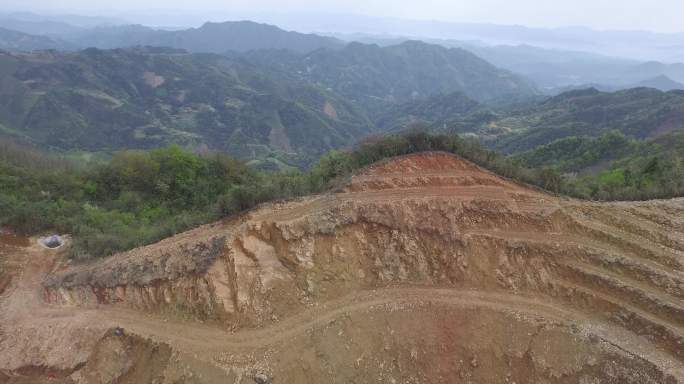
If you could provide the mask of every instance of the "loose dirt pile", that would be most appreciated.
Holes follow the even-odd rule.
[[[64,382],[253,383],[385,382],[390,383],[684,383],[684,200],[632,203],[597,204],[557,198],[503,179],[448,154],[429,153],[398,158],[375,165],[356,176],[342,192],[265,206],[236,219],[199,228],[155,244],[86,265],[65,265],[58,252],[30,247],[12,247],[11,258],[27,261],[0,303],[0,367],[11,382],[18,382],[25,367],[48,367],[62,373]],[[111,327],[123,326],[126,337],[111,336]]]

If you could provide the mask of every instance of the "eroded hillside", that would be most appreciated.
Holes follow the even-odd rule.
[[[562,199],[502,179],[456,157],[440,152],[401,157],[371,166],[353,178],[341,192],[267,205],[237,218],[199,228],[155,244],[86,265],[72,265],[61,260],[58,252],[23,246],[6,246],[5,265],[14,264],[12,281],[0,300],[0,368],[10,383],[52,375],[63,382],[160,383],[370,383],[681,383],[684,375],[684,200],[603,204]]]

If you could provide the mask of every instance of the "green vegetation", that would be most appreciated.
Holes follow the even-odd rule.
[[[150,151],[125,151],[116,153],[110,162],[85,168],[76,168],[67,160],[57,159],[4,142],[0,146],[0,223],[23,233],[38,233],[48,230],[74,234],[74,257],[85,258],[106,255],[156,241],[192,227],[250,208],[261,202],[308,193],[311,189],[301,171],[270,174],[261,173],[230,157],[219,154],[198,155],[187,152],[176,145]]]
[[[25,233],[37,233],[48,230],[72,234],[74,238],[74,257],[81,259],[103,256],[156,241],[192,227],[243,211],[263,202],[326,191],[339,185],[358,169],[385,158],[416,152],[437,150],[456,153],[505,175],[556,191],[561,187],[559,175],[546,169],[538,171],[524,169],[495,153],[479,146],[476,142],[465,140],[453,135],[432,135],[425,133],[411,133],[403,136],[390,136],[367,140],[352,151],[333,151],[325,156],[308,172],[286,171],[272,173],[260,172],[235,159],[219,154],[197,155],[172,146],[150,151],[125,151],[116,153],[110,162],[77,169],[68,161],[56,159],[4,142],[0,158],[0,224]]]
[[[178,34],[195,38],[222,33],[250,36],[259,31],[285,37],[273,44],[294,44],[290,50],[266,50],[225,54],[190,54],[180,49],[145,47],[105,50],[91,48],[78,52],[0,53],[0,134],[45,149],[65,150],[81,158],[108,159],[112,152],[127,149],[149,150],[175,144],[202,152],[226,152],[260,170],[306,169],[331,150],[352,146],[358,138],[373,134],[403,131],[418,124],[436,132],[468,135],[480,139],[486,146],[500,150],[529,167],[549,167],[563,173],[577,173],[581,179],[634,156],[641,158],[614,165],[637,173],[654,154],[652,140],[684,131],[684,92],[640,88],[611,93],[590,89],[573,91],[543,99],[525,80],[497,68],[467,51],[412,41],[388,47],[355,43],[336,49],[338,41],[289,33],[254,23],[208,24],[194,31],[153,31],[137,26],[98,31],[112,39],[134,36],[154,41]],[[572,193],[593,197],[606,196],[604,192],[579,188]],[[229,44],[248,44],[240,50],[256,43],[248,39]],[[675,164],[677,160],[659,159],[662,164]],[[309,53],[309,44],[324,47]],[[660,196],[649,191],[645,196]]]
[[[508,105],[496,107],[478,103],[462,93],[438,94],[425,98],[395,104],[376,114],[375,124],[381,132],[395,131],[420,122],[436,132],[468,134],[479,138],[486,146],[511,154],[517,155],[554,143],[555,148],[544,148],[548,151],[553,149],[567,160],[573,158],[575,153],[584,151],[588,141],[616,132],[635,142],[684,131],[684,91],[661,92],[655,89],[638,88],[610,93],[589,89],[572,91],[550,98],[533,98],[519,102],[511,99]],[[604,142],[591,145],[604,145],[604,149],[610,149],[610,144],[616,144],[617,148],[626,149],[625,143]]]
[[[658,198],[666,198],[684,195],[684,132],[677,132],[649,140],[636,140],[628,137],[614,130],[597,138],[579,137],[567,137],[513,157],[513,160],[527,167],[550,167],[567,175],[562,192],[575,197],[603,200],[640,200]]]
[[[467,51],[459,48],[449,48],[417,41],[408,41],[397,45],[383,47],[353,42],[339,50],[327,49],[316,50],[306,55],[293,55],[278,51],[255,51],[245,55],[245,60],[273,74],[271,77],[286,78],[300,82],[323,85],[349,100],[353,100],[372,116],[392,104],[424,99],[435,95],[459,92],[478,102],[491,102],[529,97],[536,94],[534,86],[521,77],[496,67]]]
[[[533,150],[518,154],[512,157],[530,167],[553,166],[564,172],[579,172],[586,168],[608,163],[614,160],[646,151],[648,145],[644,142],[629,138],[618,131],[611,131],[597,138],[570,136],[538,147]]]
[[[380,114],[375,123],[379,130],[383,132],[390,132],[402,130],[418,124],[427,126],[430,130],[439,131],[448,126],[449,133],[471,132],[473,127],[478,127],[495,119],[496,115],[489,109],[459,92],[449,94],[432,96],[426,99],[410,101],[393,105]]]
[[[473,114],[459,114],[456,101],[448,102],[452,107],[447,114],[455,117],[451,121],[444,117],[439,101],[414,103],[412,109],[422,105],[430,107],[414,115],[409,107],[402,110],[404,115],[431,116],[441,119],[429,124],[432,129],[451,132],[468,133],[479,138],[487,145],[510,154],[510,160],[529,169],[547,168],[555,173],[564,174],[559,191],[566,195],[588,199],[609,200],[640,200],[652,198],[664,198],[684,195],[684,122],[684,91],[663,92],[653,89],[640,88],[612,93],[600,92],[594,89],[573,91],[530,105],[520,106],[515,110],[490,112],[488,118],[478,122],[472,119]],[[483,108],[475,108],[475,116],[486,116]],[[438,96],[443,100],[447,100],[447,96]]]
[[[458,155],[502,176],[545,189],[553,193],[560,192],[563,185],[563,180],[560,173],[549,167],[536,169],[524,168],[519,163],[507,158],[496,152],[483,147],[475,140],[462,138],[457,135],[439,134],[431,134],[420,131],[415,131],[400,135],[379,136],[367,139],[352,151],[333,151],[321,159],[308,175],[317,190],[334,184],[335,180],[344,179],[359,169],[384,159],[413,153],[429,151],[443,151]]]
[[[330,150],[354,144],[358,138],[377,132],[404,118],[404,108],[394,109],[396,104],[443,93],[455,96],[414,108],[403,106],[410,112],[429,118],[432,109],[441,108],[443,117],[453,120],[464,115],[471,119],[461,123],[467,127],[483,119],[475,113],[480,104],[468,99],[489,100],[530,96],[535,89],[512,74],[500,70],[466,51],[417,42],[408,42],[397,46],[383,48],[355,43],[343,49],[320,49],[308,54],[282,50],[266,50],[240,54],[223,55],[202,53],[190,54],[180,49],[147,47],[105,50],[90,48],[77,52],[0,53],[0,135],[27,142],[42,148],[75,151],[104,152],[128,149],[152,149],[172,144],[229,153],[239,159],[265,161],[265,168],[282,165],[306,168]],[[263,28],[256,24],[209,24],[196,31],[200,35],[210,30]],[[387,121],[376,124],[373,120],[378,116]]]
[[[574,136],[598,137],[608,132],[616,130],[627,136],[641,140],[684,129],[684,91],[661,92],[655,89],[643,88],[637,88],[612,93],[600,92],[594,89],[588,89],[568,92],[539,103],[502,115],[494,124],[503,132],[490,142],[492,146],[508,153],[513,153],[530,150],[563,138]]]
[[[615,163],[610,168],[597,173],[569,179],[561,192],[577,197],[604,200],[643,200],[684,196],[684,157],[668,154],[663,155],[653,155],[648,157],[636,156]]]
[[[210,54],[188,54],[182,51],[163,48],[132,48],[112,50],[89,49],[75,53],[43,52],[28,54],[0,53],[0,135],[13,137],[43,148],[97,152],[127,149],[153,149],[171,144],[227,152],[242,159],[260,159],[273,156],[284,163],[301,167],[309,165],[329,150],[353,143],[355,139],[372,131],[372,124],[361,111],[334,93],[314,85],[265,76],[266,72],[243,60]],[[335,113],[333,118],[326,111],[326,106]]]
[[[48,229],[75,234],[75,256],[82,258],[92,255],[104,255],[160,239],[182,230],[218,217],[218,213],[213,206],[220,196],[242,193],[241,189],[258,183],[256,173],[233,159],[217,155],[205,158],[188,153],[174,146],[148,152],[129,151],[118,153],[108,164],[85,169],[48,165],[50,159],[35,158],[20,162],[0,161],[0,223],[22,232],[35,233]]]
[[[249,209],[263,202],[326,191],[341,185],[355,171],[385,158],[425,151],[444,151],[456,154],[506,177],[554,192],[582,198],[611,199],[639,199],[684,195],[684,158],[679,154],[684,153],[684,133],[667,140],[669,151],[662,151],[659,144],[642,145],[613,132],[595,140],[579,138],[566,139],[518,157],[507,157],[483,147],[476,141],[453,135],[414,132],[403,135],[380,136],[366,140],[351,151],[333,151],[323,157],[307,172],[296,170],[273,172],[258,171],[242,162],[221,154],[193,154],[174,145],[150,151],[125,151],[116,153],[111,161],[78,168],[68,160],[56,159],[4,142],[0,143],[0,224],[25,233],[37,233],[48,230],[74,234],[73,256],[79,259],[104,256],[150,243],[202,224]],[[630,156],[623,157],[601,172],[582,176],[564,175],[560,173],[612,156],[602,151],[616,143],[625,144],[625,151],[641,148]],[[579,144],[580,149],[566,156],[561,155],[567,144]],[[536,168],[528,168],[524,164],[536,164]]]

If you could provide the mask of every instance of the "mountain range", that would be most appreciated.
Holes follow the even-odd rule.
[[[490,46],[454,40],[432,39],[430,43],[400,38],[355,36],[368,43],[346,42],[344,36],[329,37],[291,32],[272,26],[249,22],[206,23],[199,28],[168,30],[117,24],[105,25],[86,20],[76,27],[51,19],[43,28],[58,30],[58,38],[0,29],[0,48],[10,51],[0,53],[0,134],[41,147],[71,151],[112,151],[131,148],[151,148],[174,143],[201,150],[224,151],[266,167],[306,166],[328,150],[347,146],[368,135],[420,127],[475,136],[490,146],[514,155],[577,136],[591,141],[615,130],[635,140],[654,140],[684,130],[684,95],[682,91],[661,92],[683,88],[684,66],[613,58],[585,52],[562,51],[530,46]],[[38,21],[28,17],[14,23],[28,28]],[[77,48],[90,45],[109,48]],[[596,82],[575,84],[588,79]],[[21,52],[39,49],[50,51]]]
[[[198,148],[226,151],[243,158],[266,158],[272,155],[293,165],[300,165],[313,160],[328,150],[348,145],[379,129],[374,120],[382,113],[396,105],[443,93],[460,93],[463,99],[493,100],[534,95],[534,89],[510,73],[498,69],[466,51],[410,41],[399,46],[384,48],[372,45],[352,44],[342,49],[320,49],[308,55],[278,49],[229,56],[214,54],[192,54],[180,49],[147,47],[105,50],[91,48],[77,52],[0,53],[0,132],[40,146],[65,150],[108,151],[127,148],[149,148],[172,143]]]
[[[0,18],[0,27],[46,39],[69,42],[68,44],[56,48],[54,43],[46,41],[41,45],[37,44],[24,50],[57,48],[74,50],[92,47],[103,49],[122,48],[137,46],[155,46],[184,49],[191,52],[206,53],[225,53],[231,51],[241,52],[260,49],[286,49],[297,52],[308,52],[321,48],[341,48],[345,44],[337,38],[287,31],[274,26],[247,21],[241,21],[214,23],[206,23],[198,28],[181,29],[177,30],[156,29],[140,25],[97,25],[90,27],[75,26],[57,21],[38,22],[33,19],[4,19]],[[0,45],[5,50],[13,47]]]
[[[10,51],[27,51],[53,49],[58,50],[67,50],[74,49],[75,46],[66,42],[57,40],[46,36],[34,35],[3,28],[0,27],[0,49]]]
[[[286,31],[272,25],[260,24],[248,21],[235,21],[237,22],[206,23],[200,27],[181,30],[161,30],[138,25],[98,27],[71,37],[70,41],[81,47],[95,47],[103,49],[137,46],[157,46],[184,49],[190,52],[201,53],[225,53],[230,51],[241,52],[263,49],[284,49],[304,53],[323,48],[340,48],[345,44],[337,39],[317,35]]]
[[[565,51],[578,51],[642,61],[654,60],[667,63],[684,62],[684,33],[664,33],[634,30],[598,30],[590,28],[574,26],[555,28],[545,28],[485,23],[453,22],[433,20],[417,20],[357,15],[333,15],[311,13],[307,14],[294,15],[254,15],[251,19],[280,25],[285,28],[302,31],[313,31],[326,34],[350,34],[359,33],[369,35],[399,36],[424,40],[435,39],[464,41],[493,46],[500,45],[511,46],[526,45],[549,49]]]
[[[303,55],[290,55],[274,51],[257,51],[247,54],[248,59],[265,67],[272,68],[275,76],[289,78],[323,86],[366,106],[422,99],[434,95],[458,91],[479,102],[494,102],[513,98],[533,96],[536,92],[534,86],[523,78],[496,67],[463,49],[449,48],[417,41],[408,41],[398,45],[383,47],[372,44],[350,43],[340,50],[322,49]]]
[[[272,151],[280,151],[286,154],[317,156],[332,148],[343,146],[368,132],[372,126],[353,105],[333,94],[312,86],[268,79],[246,62],[209,54],[195,55],[176,50],[155,48],[104,50],[92,48],[76,53],[47,52],[28,54],[0,54],[0,93],[0,131],[27,142],[58,149],[96,151],[155,147],[173,142],[189,146],[230,152],[240,157],[253,158],[262,157]]]
[[[609,56],[587,52],[545,48],[525,44],[513,45],[492,45],[477,41],[470,41],[427,38],[420,40],[450,48],[460,48],[471,52],[494,65],[525,77],[535,83],[541,91],[551,95],[574,89],[593,87],[609,90],[616,90],[632,88],[655,78],[663,76],[671,79],[676,83],[670,83],[659,89],[661,82],[653,82],[652,86],[661,90],[684,89],[679,83],[684,83],[684,64],[678,63],[670,64],[654,61],[645,62],[637,60]],[[397,45],[416,38],[396,36],[360,34],[331,34],[335,37],[348,42],[356,41],[383,46]]]
[[[26,44],[16,38],[0,40],[0,49],[12,50],[56,49],[75,50],[93,47],[104,49],[122,48],[136,46],[160,46],[183,49],[196,53],[210,53],[243,52],[262,49],[285,49],[301,53],[309,53],[321,48],[341,49],[349,42],[395,46],[407,41],[419,40],[451,48],[463,48],[496,66],[529,78],[541,90],[549,94],[556,94],[568,89],[593,85],[602,89],[624,89],[660,76],[667,76],[677,83],[684,83],[684,64],[669,64],[661,62],[609,56],[610,50],[602,50],[600,54],[573,45],[545,44],[536,38],[540,31],[502,26],[481,26],[482,38],[474,38],[470,35],[478,30],[477,25],[458,26],[453,33],[429,33],[409,28],[395,34],[376,35],[365,33],[331,33],[327,36],[301,33],[293,30],[308,30],[302,26],[292,25],[293,32],[270,25],[246,21],[205,23],[197,28],[156,28],[132,24],[113,18],[89,18],[70,15],[46,17],[30,14],[0,14],[0,27],[30,35],[31,44]],[[658,89],[667,90],[678,87],[679,84],[672,83]],[[514,36],[513,40],[492,39],[498,34],[505,37]],[[662,36],[650,36],[656,43]],[[324,32],[332,27],[321,27]],[[387,31],[394,31],[398,27],[392,27]],[[647,38],[636,34],[642,40]]]
[[[549,143],[555,140],[571,136],[597,137],[611,131],[616,130],[627,136],[639,139],[653,138],[674,132],[684,131],[684,91],[663,92],[652,88],[636,88],[614,92],[602,92],[592,88],[567,92],[544,101],[512,112],[490,124],[489,129],[494,129],[501,133],[497,136],[495,146],[509,153],[526,150]]]

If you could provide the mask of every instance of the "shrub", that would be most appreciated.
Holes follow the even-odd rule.
[[[523,167],[520,158],[507,158],[496,152],[484,148],[475,141],[452,135],[437,135],[414,131],[402,135],[376,136],[365,140],[351,150],[330,152],[308,171],[259,172],[226,155],[214,154],[200,156],[172,146],[151,151],[127,151],[115,154],[111,162],[86,169],[61,165],[55,170],[42,167],[50,161],[42,157],[29,156],[26,164],[9,161],[0,156],[0,225],[6,225],[25,233],[38,233],[49,229],[74,235],[73,257],[84,259],[103,256],[151,243],[201,224],[250,209],[263,202],[328,191],[344,183],[355,171],[385,158],[425,151],[443,151],[455,154],[506,177],[551,191],[582,198],[615,199],[639,199],[680,195],[684,193],[684,158],[673,156],[656,156],[590,176],[573,178],[562,175],[556,167],[531,169]]]

